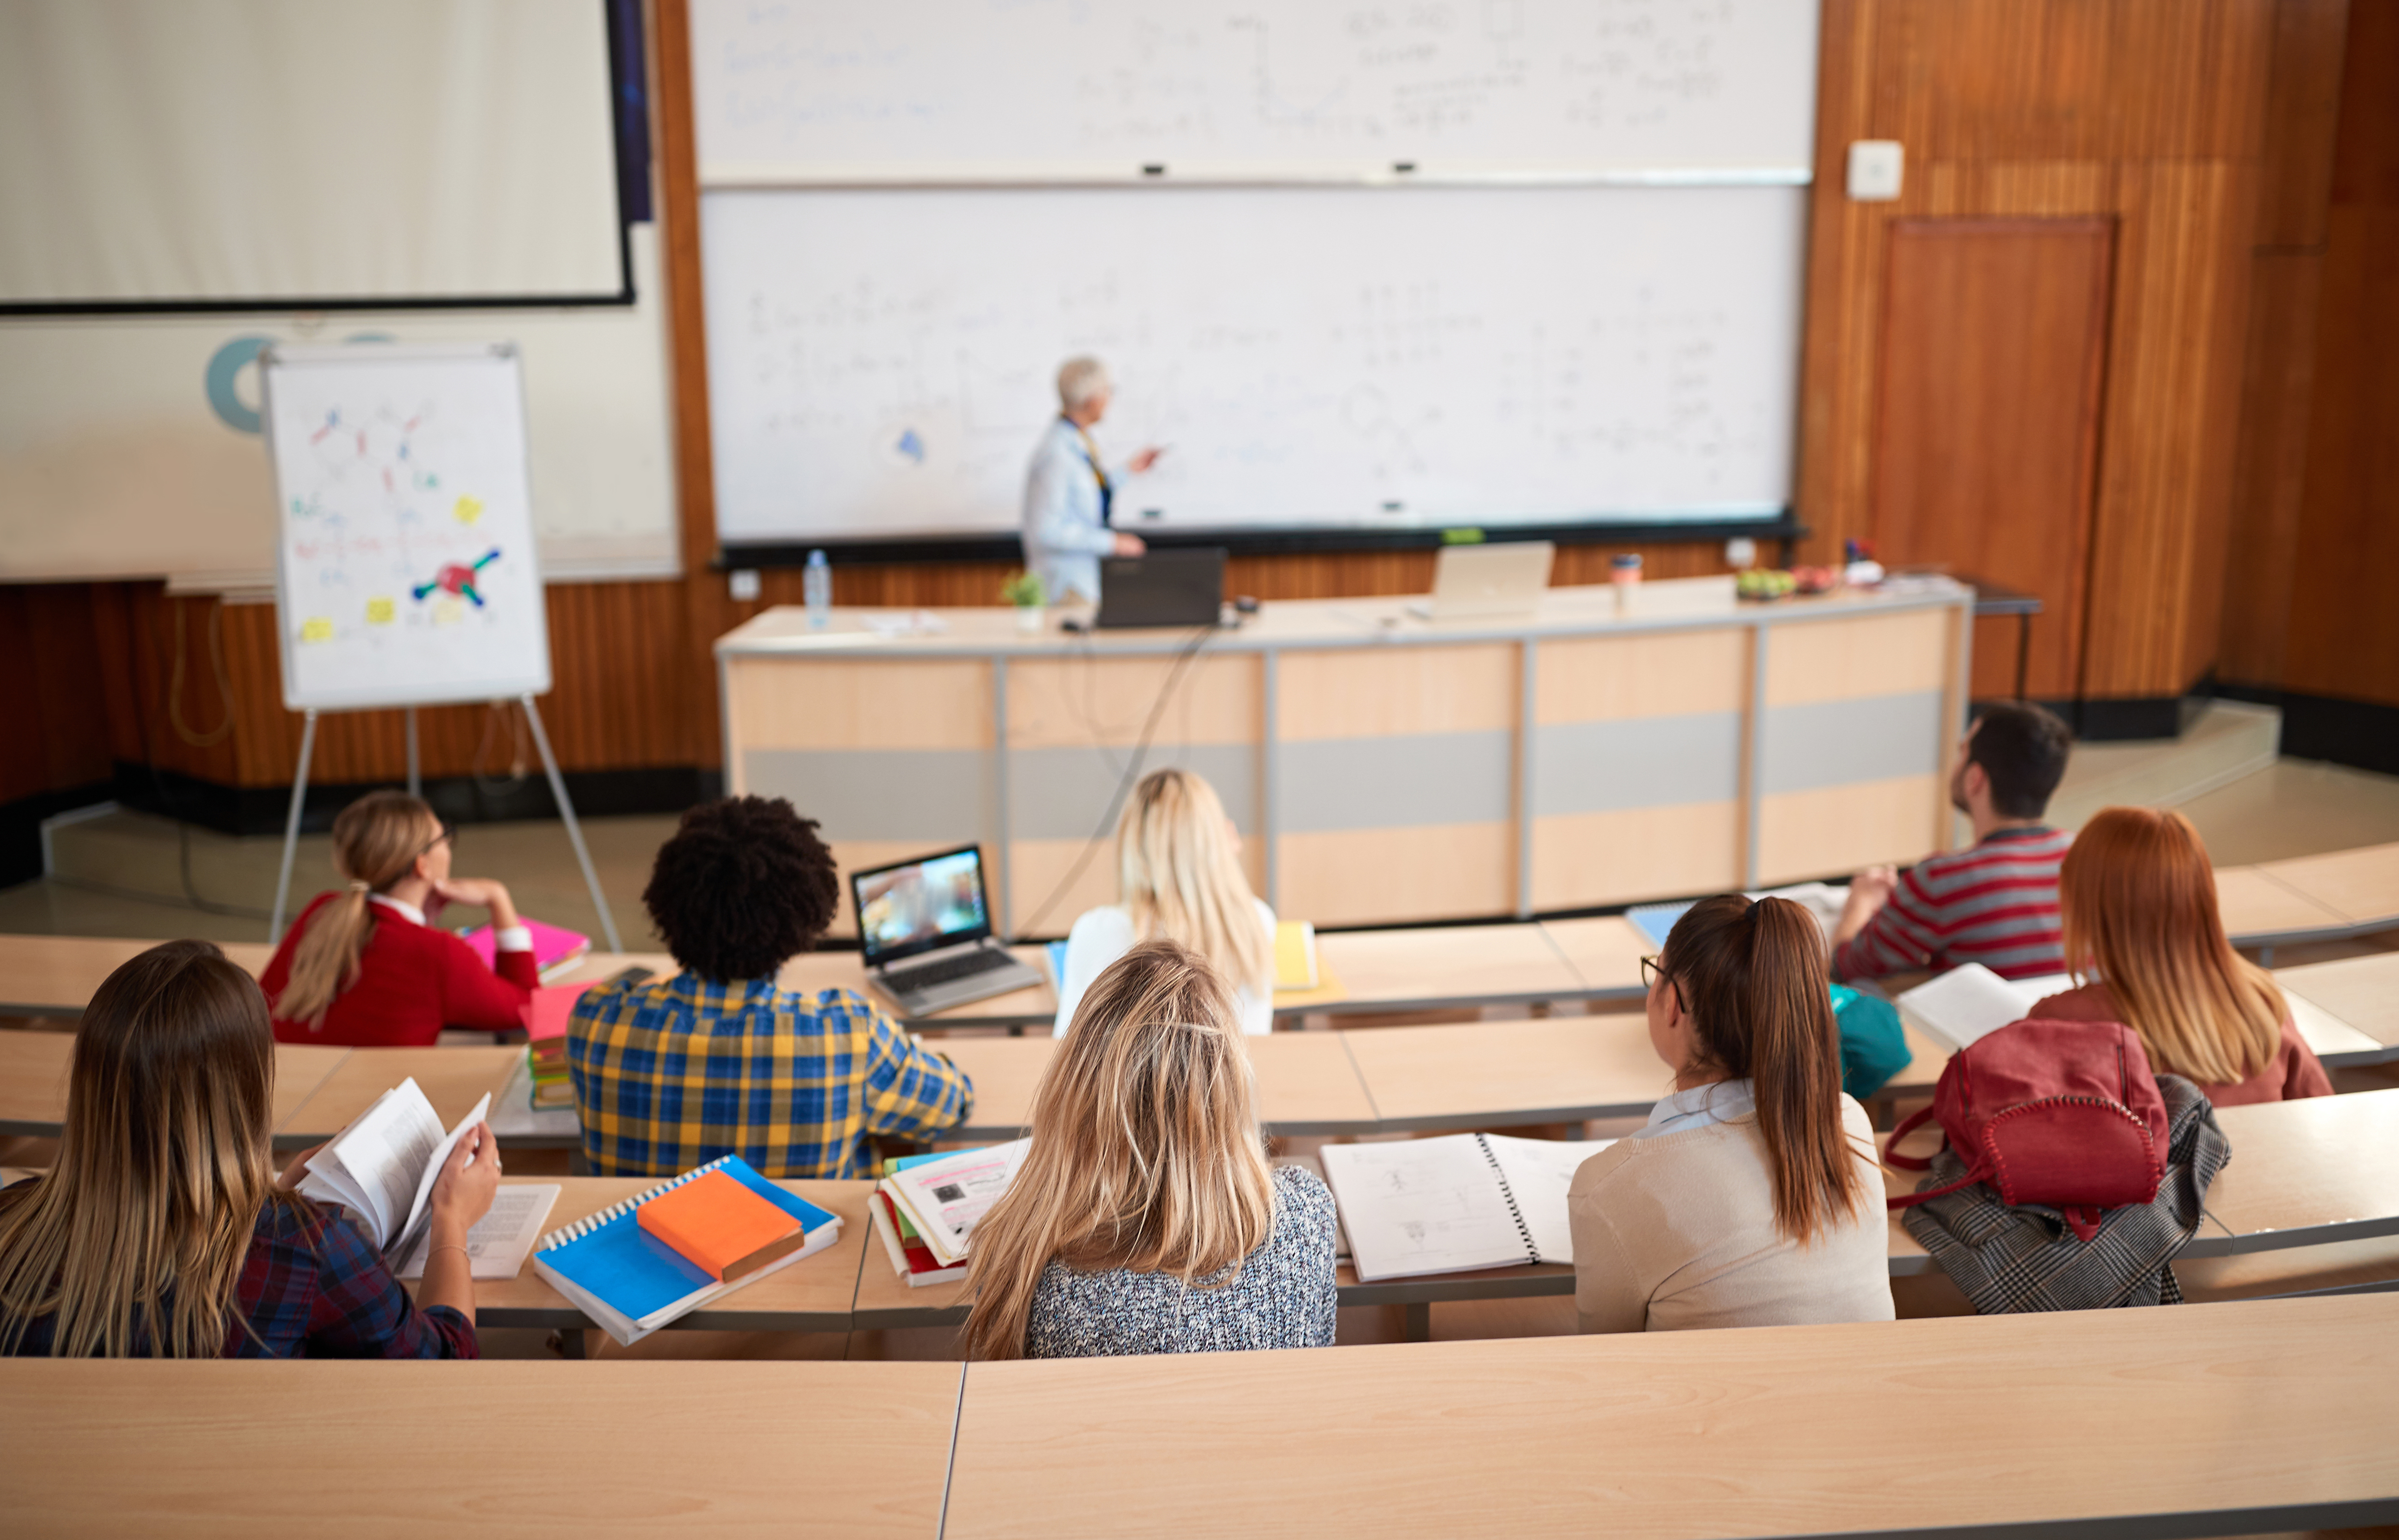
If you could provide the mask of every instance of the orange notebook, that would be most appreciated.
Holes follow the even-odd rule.
[[[711,1171],[643,1204],[636,1211],[640,1226],[722,1282],[733,1282],[803,1247],[806,1238],[797,1221],[723,1171]]]

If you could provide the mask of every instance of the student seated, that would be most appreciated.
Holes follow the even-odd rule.
[[[1871,1125],[1862,1106],[1839,1090],[1841,1072],[1818,922],[1795,902],[1725,895],[1701,900],[1673,926],[1661,955],[1646,961],[1649,1039],[1674,1076],[1675,1092],[1658,1103],[1645,1128],[1582,1164],[1571,1182],[1568,1199],[1580,1330],[1591,1332],[1892,1319],[1882,1184]]]
[[[2226,1106],[2332,1094],[2328,1074],[2297,1030],[2287,1004],[2268,972],[2240,956],[2230,944],[2219,917],[2213,866],[2195,829],[2179,812],[2110,806],[2087,822],[2064,863],[2061,886],[2066,957],[2081,986],[2038,1002],[2031,1017],[2121,1022],[2138,1033],[2155,1073],[2177,1074],[2197,1084],[2214,1105]]]
[[[1090,1357],[1331,1345],[1336,1330],[1335,1204],[1321,1181],[1299,1168],[1269,1168],[1253,1110],[1252,1076],[1229,990],[1197,952],[1169,939],[1140,943],[1094,979],[1033,1099],[1029,1151],[1011,1186],[973,1228],[969,1262],[974,1303],[964,1331],[969,1358]]]
[[[596,1174],[671,1176],[731,1153],[770,1177],[861,1178],[872,1175],[868,1134],[923,1141],[963,1122],[971,1102],[970,1081],[945,1058],[915,1042],[868,999],[846,988],[807,994],[780,990],[777,977],[785,961],[808,949],[835,917],[838,887],[833,853],[785,800],[740,796],[693,807],[658,854],[643,901],[682,972],[666,981],[601,983],[581,995],[569,1020],[566,1047],[588,1159]]]
[[[0,1194],[0,1355],[65,1357],[476,1358],[478,1349],[466,1234],[491,1206],[501,1167],[489,1128],[471,1129],[434,1182],[426,1274],[414,1302],[387,1269],[373,1243],[342,1213],[291,1193],[305,1154],[278,1181],[269,1159],[275,1060],[267,1006],[257,985],[210,942],[183,939],[156,946],[117,968],[98,990],[77,1028],[56,1166]]]
[[[2005,978],[2029,978],[2056,973],[2062,967],[2056,895],[2058,867],[2073,836],[2041,823],[2049,799],[2064,775],[2071,747],[2071,732],[2057,716],[2028,703],[2003,702],[1988,707],[1968,730],[1951,783],[1951,803],[1971,818],[1976,844],[1965,851],[1931,855],[1903,874],[1882,866],[1857,874],[1833,937],[1832,976],[1837,981],[1978,962]]]
[[[1207,780],[1181,768],[1165,768],[1142,778],[1119,818],[1116,836],[1119,903],[1089,911],[1076,920],[1068,938],[1053,1033],[1064,1037],[1083,994],[1100,973],[1143,939],[1169,938],[1198,952],[1235,986],[1240,1027],[1245,1033],[1267,1033],[1272,1026],[1275,912],[1253,894],[1240,863],[1240,839]]]
[[[423,800],[393,790],[371,792],[342,809],[332,828],[334,863],[346,886],[314,898],[286,934],[260,981],[273,1010],[278,1040],[356,1047],[431,1047],[444,1026],[501,1030],[522,1027],[522,1009],[538,979],[531,939],[501,882],[451,875],[454,834]],[[496,973],[460,938],[430,923],[447,902],[489,909],[497,946]]]

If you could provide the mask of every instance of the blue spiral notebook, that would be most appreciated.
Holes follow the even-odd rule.
[[[627,1345],[710,1301],[799,1262],[837,1241],[841,1219],[758,1174],[741,1156],[730,1154],[545,1236],[532,1259],[537,1271],[613,1338]],[[721,1282],[642,1227],[636,1214],[642,1205],[707,1172],[720,1169],[797,1220],[806,1239],[801,1250],[729,1285]]]

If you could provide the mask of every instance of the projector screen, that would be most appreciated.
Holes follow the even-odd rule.
[[[297,309],[435,304],[630,303],[630,272],[619,213],[606,6],[600,0],[7,0],[0,14],[0,314],[189,308]]]

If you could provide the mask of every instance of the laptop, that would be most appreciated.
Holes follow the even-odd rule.
[[[1443,547],[1437,553],[1433,590],[1429,602],[1407,605],[1408,613],[1419,618],[1437,621],[1530,615],[1537,610],[1548,582],[1555,547],[1549,541],[1525,541],[1495,544]]]
[[[898,864],[851,873],[849,879],[869,982],[896,1003],[903,1016],[915,1017],[1043,983],[1044,975],[1012,957],[993,937],[979,845],[969,845]]]
[[[1093,622],[1096,628],[1216,626],[1220,617],[1227,551],[1220,547],[1152,550],[1140,557],[1106,557],[1102,559],[1102,600]]]

